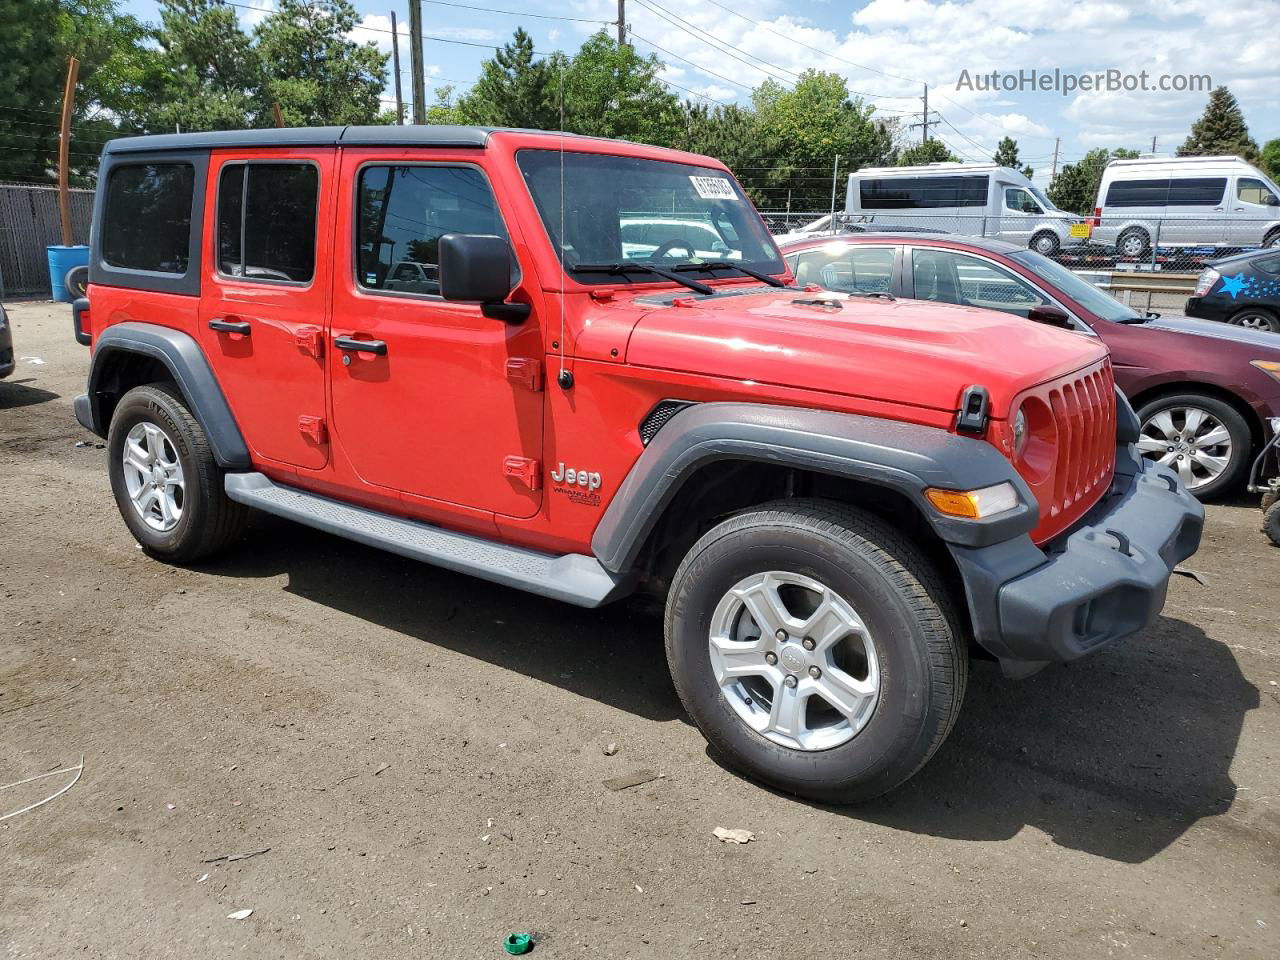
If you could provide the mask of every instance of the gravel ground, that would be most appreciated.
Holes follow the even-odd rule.
[[[631,605],[589,613],[434,569],[261,516],[241,544],[216,562],[181,570],[145,558],[119,521],[106,481],[103,452],[72,418],[71,398],[83,389],[88,352],[73,341],[67,306],[23,303],[10,309],[20,364],[0,392],[0,784],[85,762],[80,782],[48,805],[0,823],[0,941],[7,957],[398,957],[499,958],[508,931],[533,931],[540,957],[1280,957],[1280,649],[1272,603],[1280,554],[1264,540],[1253,501],[1211,507],[1204,548],[1188,565],[1204,579],[1175,578],[1163,619],[1143,634],[1081,662],[1014,683],[978,663],[957,728],[930,766],[896,794],[859,808],[825,808],[760,789],[721,767],[683,715],[665,671],[658,618]],[[42,798],[71,778],[68,773],[0,791],[0,815]],[[658,778],[622,791],[604,783],[640,770]],[[746,846],[717,841],[716,826],[754,831]]]

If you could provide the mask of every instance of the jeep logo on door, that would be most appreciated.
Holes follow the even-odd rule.
[[[557,468],[552,470],[550,476],[553,483],[553,492],[566,494],[572,502],[593,506],[599,506],[601,498],[598,492],[602,484],[601,473],[578,468],[567,468],[564,462],[560,462]]]

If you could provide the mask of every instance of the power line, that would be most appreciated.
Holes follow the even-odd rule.
[[[720,53],[764,74],[771,79],[791,86],[795,82],[773,74],[767,67],[780,73],[787,74],[798,79],[798,75],[769,63],[717,38],[680,17],[644,0],[637,0],[640,5],[662,19]],[[754,63],[743,57],[750,57],[760,63]],[[735,51],[745,56],[738,56],[729,51]]]
[[[496,14],[558,21],[607,25],[611,25],[616,21],[610,21],[591,18],[570,17],[500,9],[455,2],[451,0],[420,0],[425,4],[457,8]]]
[[[640,35],[631,30],[629,32],[631,36],[667,55],[688,64],[703,73],[721,80],[732,85],[750,91],[751,87],[712,71],[700,65],[695,62],[675,53]]]

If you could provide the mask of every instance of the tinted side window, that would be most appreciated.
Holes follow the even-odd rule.
[[[1164,206],[1167,200],[1169,184],[1168,178],[1115,181],[1109,186],[1104,202],[1105,206],[1122,207],[1149,206]]]
[[[194,184],[194,167],[185,163],[159,163],[115,166],[108,179],[101,249],[103,259],[112,267],[168,273],[179,275],[186,273],[190,257],[190,231]]]
[[[988,177],[984,175],[907,177],[862,180],[858,186],[863,209],[920,209],[985,206],[987,201]]]
[[[1047,302],[1031,285],[1011,272],[979,259],[950,251],[917,249],[912,252],[912,264],[915,298],[994,309],[1026,316],[1031,308]]]
[[[1005,205],[1009,209],[1027,213],[1038,214],[1043,212],[1038,203],[1027,191],[1020,188],[1005,188]]]
[[[276,280],[305,283],[310,281],[314,273],[318,187],[318,170],[311,164],[242,164],[224,167],[220,177],[218,195],[218,253],[220,270],[230,275],[253,280]]]
[[[1168,203],[1171,206],[1186,206],[1197,205],[1214,206],[1222,203],[1226,185],[1226,178],[1200,178],[1170,179]]]
[[[439,238],[448,233],[507,236],[488,182],[480,171],[471,167],[425,166],[371,166],[361,169],[357,192],[357,282],[366,289],[396,289],[406,292],[438,294],[437,266]],[[418,283],[386,286],[392,266],[405,261],[423,266]]]

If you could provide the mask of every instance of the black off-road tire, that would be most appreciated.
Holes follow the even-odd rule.
[[[1261,508],[1264,514],[1270,510],[1273,505],[1280,501],[1280,488],[1273,487],[1263,493],[1261,501]]]
[[[694,545],[676,571],[667,601],[665,627],[667,655],[675,687],[687,711],[716,751],[733,767],[778,789],[825,803],[853,803],[879,796],[906,781],[932,757],[955,724],[967,685],[969,662],[953,603],[933,564],[902,533],[864,511],[828,501],[787,500],[761,506],[719,524]],[[869,720],[849,741],[829,749],[808,751],[786,747],[754,731],[734,712],[714,676],[709,647],[711,617],[722,597],[744,578],[769,570],[787,571],[817,580],[851,602],[873,636],[880,679],[879,698]]]
[[[1280,547],[1280,503],[1273,503],[1263,515],[1263,530],[1275,546]]]
[[[88,266],[80,265],[68,270],[64,278],[64,286],[73,299],[78,299],[87,296],[88,274]]]
[[[207,557],[241,537],[249,510],[225,496],[223,483],[224,473],[215,460],[204,430],[186,404],[175,384],[155,383],[130,389],[120,400],[112,417],[107,443],[108,471],[113,493],[124,522],[144,551],[154,558],[177,564],[190,563]],[[155,423],[170,437],[182,467],[185,483],[181,516],[173,530],[162,533],[147,526],[131,502],[124,475],[123,450],[129,430],[142,421]]]

